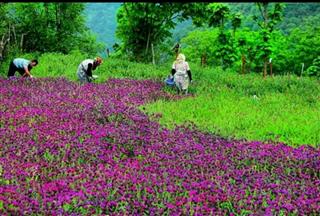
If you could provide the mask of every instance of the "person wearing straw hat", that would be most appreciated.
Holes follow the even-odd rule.
[[[190,68],[188,62],[184,60],[186,59],[184,54],[180,53],[177,57],[172,66],[172,70],[171,73],[174,78],[174,82],[178,90],[178,93],[183,92],[185,92],[186,95],[188,92],[189,83],[192,82],[192,77]]]
[[[94,59],[87,59],[82,61],[78,67],[77,74],[80,83],[90,83],[95,78],[92,74],[92,71],[102,64],[102,59],[101,57],[97,57]]]

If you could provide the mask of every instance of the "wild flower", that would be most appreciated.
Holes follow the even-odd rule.
[[[314,215],[319,212],[320,176],[320,149],[304,146],[295,149],[280,143],[264,143],[222,139],[211,134],[202,132],[192,125],[175,127],[172,131],[159,125],[153,117],[148,116],[139,110],[138,106],[160,99],[175,100],[180,99],[163,91],[163,84],[150,80],[111,79],[102,84],[89,84],[80,86],[65,79],[44,78],[33,80],[17,79],[13,81],[0,78],[0,214],[43,214],[62,215],[105,214],[109,215],[132,214],[210,215],[241,214],[244,210],[252,214],[275,215],[281,212],[285,214]]]

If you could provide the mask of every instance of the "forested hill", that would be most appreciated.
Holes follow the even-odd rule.
[[[292,29],[301,25],[304,19],[308,17],[313,16],[320,14],[320,3],[285,3],[284,16],[283,21],[279,23],[279,27],[283,32],[288,33]],[[243,16],[243,24],[242,26],[250,28],[256,30],[258,27],[252,20],[252,16],[260,12],[254,3],[228,3],[228,4],[233,12],[240,12]]]
[[[96,33],[98,37],[98,40],[105,43],[107,47],[110,47],[116,42],[115,33],[117,23],[116,18],[117,9],[121,6],[121,3],[87,3],[84,12],[87,18],[86,22],[88,27],[95,33]]]
[[[104,42],[107,47],[111,47],[116,41],[115,32],[117,24],[116,17],[117,10],[121,5],[121,3],[86,3],[85,14],[87,18],[87,24],[89,28],[98,35],[98,40]],[[286,33],[291,29],[301,25],[301,24],[305,18],[319,14],[320,14],[320,3],[287,3],[284,12],[284,20],[279,24],[279,28]],[[240,12],[243,16],[243,20],[242,27],[248,27],[252,29],[256,29],[257,27],[255,23],[252,20],[251,16],[258,13],[258,9],[254,3],[228,3],[232,11],[236,11]],[[176,29],[173,32],[173,36],[175,39],[179,39],[184,36],[185,36],[188,31],[193,30],[190,26],[192,22],[186,22],[180,25],[177,25]]]

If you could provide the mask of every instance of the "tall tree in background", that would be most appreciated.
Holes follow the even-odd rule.
[[[267,73],[267,67],[269,58],[272,52],[271,50],[270,39],[270,35],[273,31],[276,24],[282,20],[283,14],[284,4],[279,3],[275,3],[273,7],[273,8],[270,9],[270,3],[266,2],[262,2],[264,3],[256,3],[257,7],[259,8],[260,14],[260,19],[258,16],[254,16],[254,21],[258,24],[261,29],[262,42],[260,46],[261,50],[261,55],[260,55],[263,60],[264,64],[263,77],[266,77]]]
[[[16,35],[13,33],[15,32],[13,28],[12,22],[9,18],[8,14],[9,8],[7,4],[1,3],[0,4],[0,21],[1,19],[0,28],[0,61],[2,61],[7,47],[10,45],[10,40],[13,34],[16,39]]]
[[[219,29],[218,44],[211,43],[219,48],[216,53],[216,57],[220,59],[222,68],[225,68],[233,63],[236,59],[235,47],[235,43],[230,33],[226,31],[225,27],[226,21],[232,20],[234,36],[236,29],[240,27],[241,21],[241,16],[238,14],[232,14],[227,4],[219,3],[209,3],[200,13],[196,13],[192,16],[195,25],[199,26],[218,27]]]
[[[3,22],[0,25],[0,37],[4,39],[2,44],[10,47],[10,51],[16,50],[16,52],[38,52],[42,53],[47,52],[55,52],[68,53],[73,50],[77,49],[84,52],[95,53],[103,47],[95,41],[94,37],[85,25],[85,20],[82,13],[84,9],[84,4],[80,3],[45,3],[20,3],[0,4],[0,17]],[[4,56],[5,52],[4,48],[0,50],[0,54]]]
[[[117,37],[122,40],[122,46],[127,54],[137,61],[151,61],[152,53],[151,47],[160,45],[165,39],[173,34],[169,31],[176,26],[176,22],[180,22],[189,18],[194,12],[199,13],[204,5],[203,3],[192,3],[188,4],[178,3],[124,3],[120,8],[117,14],[117,19],[118,25],[116,31]]]
[[[26,3],[28,4],[16,4],[16,12],[14,16],[17,23],[17,26],[22,34],[24,34],[24,50],[27,51],[54,52],[61,52],[66,53],[78,46],[77,41],[88,29],[85,25],[85,21],[82,12],[84,9],[84,5],[80,3],[42,3],[32,4]],[[37,41],[33,39],[37,37]]]
[[[243,17],[241,13],[234,13],[234,15],[233,13],[231,17],[231,21],[233,32],[233,37],[234,39],[236,35],[236,31],[241,25]]]
[[[151,44],[156,46],[171,34],[169,30],[173,28],[175,24],[173,20],[175,15],[178,10],[175,4],[167,3],[124,3],[120,8],[117,14],[117,19],[118,25],[116,31],[116,35],[123,41],[123,46],[132,58],[138,61],[150,61],[152,56]]]

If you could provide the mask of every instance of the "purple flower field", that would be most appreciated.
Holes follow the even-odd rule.
[[[156,122],[157,116],[149,117],[137,108],[140,105],[160,99],[167,100],[180,99],[165,92],[161,83],[149,80],[111,79],[102,84],[90,84],[81,86],[65,79],[44,78],[31,80],[23,79],[10,80],[0,79],[0,215],[38,214],[49,215],[90,215],[94,214],[123,215],[249,215],[317,215],[320,211],[320,150],[307,146],[295,148],[280,144],[228,140],[200,131],[191,125],[170,130],[161,126]]]

